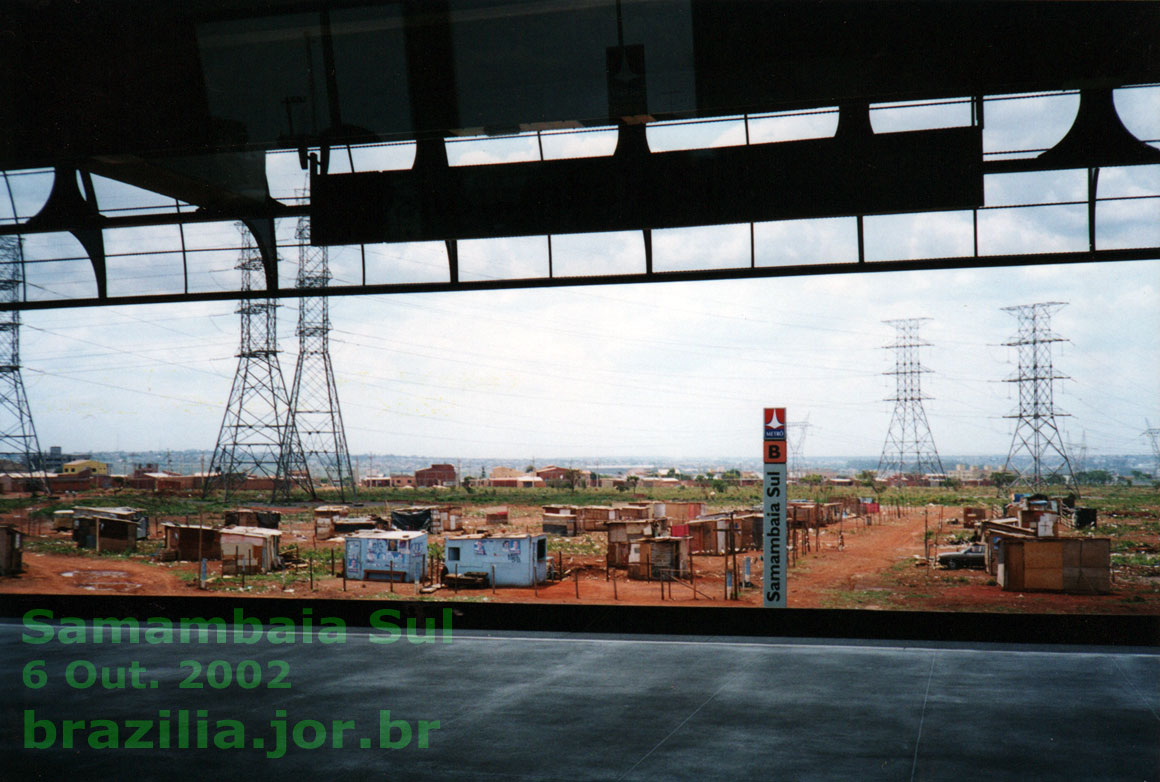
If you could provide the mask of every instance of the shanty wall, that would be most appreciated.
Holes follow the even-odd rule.
[[[0,527],[0,575],[14,575],[20,573],[22,569],[22,535],[14,526]]]
[[[347,536],[345,540],[345,561],[347,578],[358,580],[390,580],[413,582],[419,580],[424,573],[428,548],[428,538],[425,533],[410,539],[399,538]]]
[[[101,551],[134,551],[138,535],[139,525],[136,521],[100,518],[76,515],[73,537],[80,548],[97,548],[99,531],[99,547]]]
[[[630,544],[627,578],[637,580],[666,580],[689,577],[691,560],[689,554],[688,541],[683,538],[667,538],[662,540],[648,539],[641,539]]]
[[[547,580],[547,561],[546,536],[542,535],[511,537],[451,538],[446,541],[446,566],[450,572],[461,574],[476,573],[486,574],[490,581],[494,569],[494,586],[530,586]],[[454,548],[459,550],[459,560],[453,560],[450,551]]]
[[[220,560],[222,556],[220,530],[201,527],[169,526],[164,526],[165,534],[165,551],[173,552],[177,560],[186,561],[196,561],[199,557],[211,560]]]
[[[1006,539],[1000,543],[1000,584],[1005,591],[1048,591],[1084,594],[1111,592],[1110,567],[1110,539],[1058,538],[1053,539],[1024,540]]]
[[[240,573],[244,571],[248,574],[267,572],[279,564],[277,538],[233,533],[223,530],[220,538],[222,551],[223,573]]]

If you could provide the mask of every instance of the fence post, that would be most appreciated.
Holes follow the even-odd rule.
[[[491,567],[491,583],[492,591],[493,595],[496,594],[495,573],[495,567],[494,563]]]

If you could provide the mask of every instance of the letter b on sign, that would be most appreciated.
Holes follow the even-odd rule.
[[[766,441],[763,443],[764,449],[764,463],[769,464],[782,464],[787,462],[786,445],[785,441]]]

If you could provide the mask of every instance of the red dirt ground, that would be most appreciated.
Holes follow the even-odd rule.
[[[1160,595],[1149,584],[1116,582],[1111,595],[1074,595],[1003,592],[984,571],[947,571],[922,565],[924,514],[931,531],[940,531],[940,518],[952,510],[934,507],[906,509],[901,516],[885,515],[872,519],[869,525],[859,518],[822,530],[807,551],[800,549],[788,572],[788,606],[903,610],[1098,613],[1160,613]],[[401,598],[420,596],[414,585],[373,582],[347,582],[317,568],[311,592],[306,569],[248,580],[244,592],[239,578],[219,580],[212,590],[200,591],[190,578],[196,571],[195,563],[159,563],[143,558],[24,552],[25,572],[18,577],[0,579],[0,593],[57,594],[121,593],[195,596],[217,594],[353,599],[380,598],[393,592]],[[434,599],[465,599],[501,602],[618,603],[695,606],[760,606],[761,561],[757,551],[738,555],[738,562],[749,556],[755,588],[742,589],[740,601],[724,600],[724,557],[694,556],[696,599],[688,585],[670,584],[663,590],[658,582],[627,581],[623,571],[615,571],[615,583],[606,577],[602,554],[559,554],[557,561],[569,575],[564,580],[533,589],[438,590]],[[283,551],[293,546],[342,549],[337,541],[311,541],[308,521],[283,522]],[[538,531],[539,508],[512,508],[512,527]],[[67,543],[66,534],[47,532],[47,525],[38,531],[45,537]],[[941,529],[943,537],[960,529],[944,520]],[[210,577],[217,577],[221,568],[210,562]],[[302,509],[285,509],[301,516]]]

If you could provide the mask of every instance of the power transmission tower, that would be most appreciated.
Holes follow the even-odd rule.
[[[885,373],[896,377],[896,395],[885,400],[896,402],[878,467],[878,477],[884,478],[890,475],[922,474],[931,473],[942,475],[944,470],[932,437],[922,401],[927,398],[921,391],[921,375],[930,371],[921,365],[920,348],[931,344],[921,340],[918,333],[921,323],[930,318],[913,318],[882,321],[896,329],[895,343],[883,347],[895,350],[895,368]]]
[[[1019,383],[1019,413],[1006,416],[1017,421],[1004,471],[1016,473],[1015,484],[1022,482],[1035,489],[1045,485],[1047,476],[1060,476],[1073,490],[1077,489],[1074,473],[1055,419],[1066,414],[1056,411],[1053,396],[1054,381],[1067,378],[1054,370],[1052,358],[1052,343],[1066,341],[1050,330],[1051,314],[1065,306],[1066,302],[1044,302],[1001,308],[1018,318],[1018,331],[1013,340],[1003,344],[1018,348],[1018,374],[1006,381]],[[1030,462],[1024,468],[1016,468],[1015,458],[1024,454]]]
[[[308,465],[312,462],[320,465],[330,485],[338,488],[343,501],[356,498],[356,489],[344,429],[329,348],[330,321],[326,288],[331,278],[327,249],[309,246],[308,218],[301,217],[296,232],[300,250],[297,284],[300,289],[318,291],[318,295],[304,295],[300,300],[297,334],[299,338],[299,350],[290,400],[293,426],[286,428],[287,435],[300,437],[302,453]],[[287,442],[282,449],[286,456],[294,452]]]
[[[205,484],[205,493],[222,486],[227,498],[237,482],[248,476],[273,478],[272,499],[288,498],[292,479],[314,494],[298,440],[294,433],[289,399],[278,360],[276,320],[276,305],[273,299],[243,299],[237,310],[241,323],[241,339],[236,374]],[[263,274],[262,259],[247,230],[242,227],[243,247],[237,268],[241,270],[241,287],[243,291],[253,290],[255,281]]]
[[[1147,429],[1142,434],[1149,438],[1152,450],[1154,462],[1154,466],[1152,476],[1154,481],[1160,481],[1160,428],[1155,428],[1151,426],[1150,421],[1146,420]]]
[[[0,459],[22,465],[28,475],[27,484],[31,491],[49,493],[46,477],[43,470],[41,452],[22,378],[19,350],[20,314],[15,308],[0,312]],[[25,298],[24,262],[20,237],[0,237],[0,303],[15,304]]]
[[[804,443],[810,427],[807,414],[806,420],[802,422],[791,422],[787,424],[789,453],[788,476],[800,479],[804,473]]]

